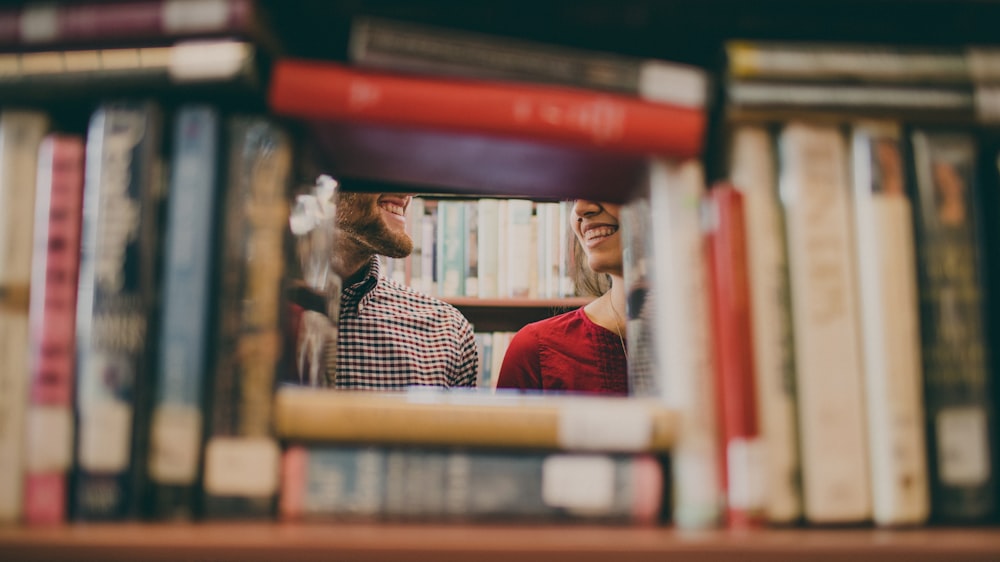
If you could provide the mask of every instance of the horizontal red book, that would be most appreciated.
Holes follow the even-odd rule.
[[[284,59],[275,63],[270,84],[269,105],[279,115],[313,121],[346,121],[356,123],[492,135],[598,149],[611,152],[672,157],[695,157],[701,153],[706,122],[704,109],[644,101],[639,98],[569,87],[496,81],[433,77],[362,70],[333,62]]]

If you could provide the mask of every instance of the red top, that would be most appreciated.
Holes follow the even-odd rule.
[[[596,324],[588,318],[582,308],[526,325],[513,337],[506,352],[498,378],[498,388],[569,391],[602,394],[626,395],[628,391],[627,364],[622,341],[618,334]]]

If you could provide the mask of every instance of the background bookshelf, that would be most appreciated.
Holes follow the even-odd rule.
[[[848,529],[764,529],[741,533],[722,531],[688,535],[664,528],[387,524],[290,524],[286,523],[138,524],[74,524],[52,528],[0,528],[0,560],[272,560],[283,555],[299,560],[327,560],[336,557],[358,560],[621,560],[798,560],[1000,560],[1000,535],[995,528]],[[290,55],[346,61],[344,50],[350,17],[360,14],[386,16],[638,56],[654,56],[718,70],[722,41],[732,37],[781,39],[848,40],[919,44],[996,43],[996,27],[1000,20],[1000,2],[985,0],[825,0],[817,2],[766,0],[750,3],[735,0],[617,0],[512,0],[490,3],[449,0],[301,0],[293,5],[277,0],[261,0]],[[587,299],[481,299],[447,298],[481,330],[507,329],[585,304]]]

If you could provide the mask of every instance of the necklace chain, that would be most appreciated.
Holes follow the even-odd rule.
[[[627,363],[628,360],[628,352],[624,340],[621,327],[624,321],[615,308],[609,294],[608,303],[614,317],[616,331]]]

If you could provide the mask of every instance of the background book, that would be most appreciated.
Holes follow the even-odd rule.
[[[759,525],[763,520],[765,489],[765,449],[758,423],[757,388],[753,350],[752,314],[749,283],[744,196],[730,184],[719,182],[709,188],[704,204],[704,224],[706,243],[709,287],[717,400],[722,453],[721,458],[722,487],[726,495],[726,525],[736,528],[745,528]]]
[[[103,0],[89,0],[55,3],[30,0],[15,6],[0,7],[0,48],[7,50],[31,50],[74,45],[161,43],[183,38],[225,35],[233,35],[273,45],[277,40],[256,0],[132,0],[121,2],[110,2]]]
[[[23,514],[23,503],[25,468],[25,420],[29,380],[28,360],[30,288],[31,279],[36,181],[39,147],[50,126],[49,117],[45,112],[4,108],[0,113],[0,361],[0,439],[0,522],[19,522]]]
[[[475,33],[458,29],[376,17],[364,16],[352,20],[349,41],[349,58],[354,65],[420,74],[542,83],[587,88],[637,96],[647,100],[696,107],[706,106],[707,72],[697,67],[663,60],[637,58],[483,33]]]
[[[630,394],[663,404],[674,410],[682,427],[670,455],[671,520],[682,529],[715,528],[722,522],[725,501],[722,484],[717,397],[713,369],[715,360],[711,347],[709,292],[705,246],[701,220],[701,205],[705,192],[704,172],[700,162],[692,160],[681,162],[656,159],[650,161],[647,178],[639,194],[622,208],[622,225],[626,241],[623,256],[627,300]]]
[[[976,174],[977,140],[968,130],[915,128],[907,134],[912,155],[913,191],[922,349],[931,492],[931,518],[941,521],[986,521],[997,511],[996,475],[992,465],[997,445],[992,387],[995,383],[990,367],[985,328],[983,272],[980,267],[983,251],[974,203],[980,198]]]
[[[85,142],[81,135],[51,133],[43,139],[39,150],[31,278],[31,297],[29,313],[29,387],[26,423],[27,429],[24,501],[24,522],[30,525],[62,524],[68,519],[69,477],[73,462],[75,423],[74,387],[75,373],[75,321],[80,255]]]
[[[727,131],[728,180],[744,194],[747,245],[756,385],[755,393],[760,429],[765,449],[765,517],[771,524],[792,524],[802,516],[802,498],[795,390],[795,366],[784,221],[778,190],[776,153],[771,129],[763,125],[737,124]]]
[[[230,139],[225,154],[226,182],[217,265],[220,269],[214,313],[216,317],[215,354],[211,369],[203,476],[203,509],[206,518],[271,518],[278,487],[279,447],[272,430],[272,398],[282,357],[281,315],[286,242],[289,214],[287,197],[290,189],[293,145],[286,131],[265,116],[234,116],[225,122],[225,135]]]
[[[779,133],[779,180],[785,213],[797,377],[796,381],[805,520],[814,523],[859,523],[870,519],[871,503],[864,409],[864,394],[855,282],[855,256],[850,229],[853,220],[849,204],[848,155],[845,140],[837,127],[800,120],[784,124]]]
[[[663,493],[662,470],[657,460],[649,455],[556,452],[378,446],[339,446],[319,444],[293,444],[284,452],[281,514],[284,519],[354,519],[443,521],[578,522],[651,525],[658,520]]]
[[[221,122],[224,118],[217,109],[207,105],[185,105],[171,117],[172,145],[164,241],[163,312],[160,325],[152,419],[150,428],[149,475],[146,504],[148,515],[158,519],[194,519],[197,507],[204,423],[203,404],[210,360],[212,290],[214,286],[218,223],[217,201],[220,197],[222,146]]]
[[[920,364],[920,328],[916,284],[912,211],[906,188],[906,169],[902,152],[900,127],[893,122],[860,122],[853,126],[851,135],[856,247],[860,312],[873,499],[873,521],[880,525],[910,525],[925,522],[929,513],[925,420],[923,402],[923,374]]]
[[[91,117],[87,135],[81,253],[77,313],[77,375],[76,402],[78,414],[73,517],[78,520],[120,520],[138,517],[146,479],[149,421],[151,403],[159,279],[161,176],[162,109],[155,101],[122,101],[103,103]]]

